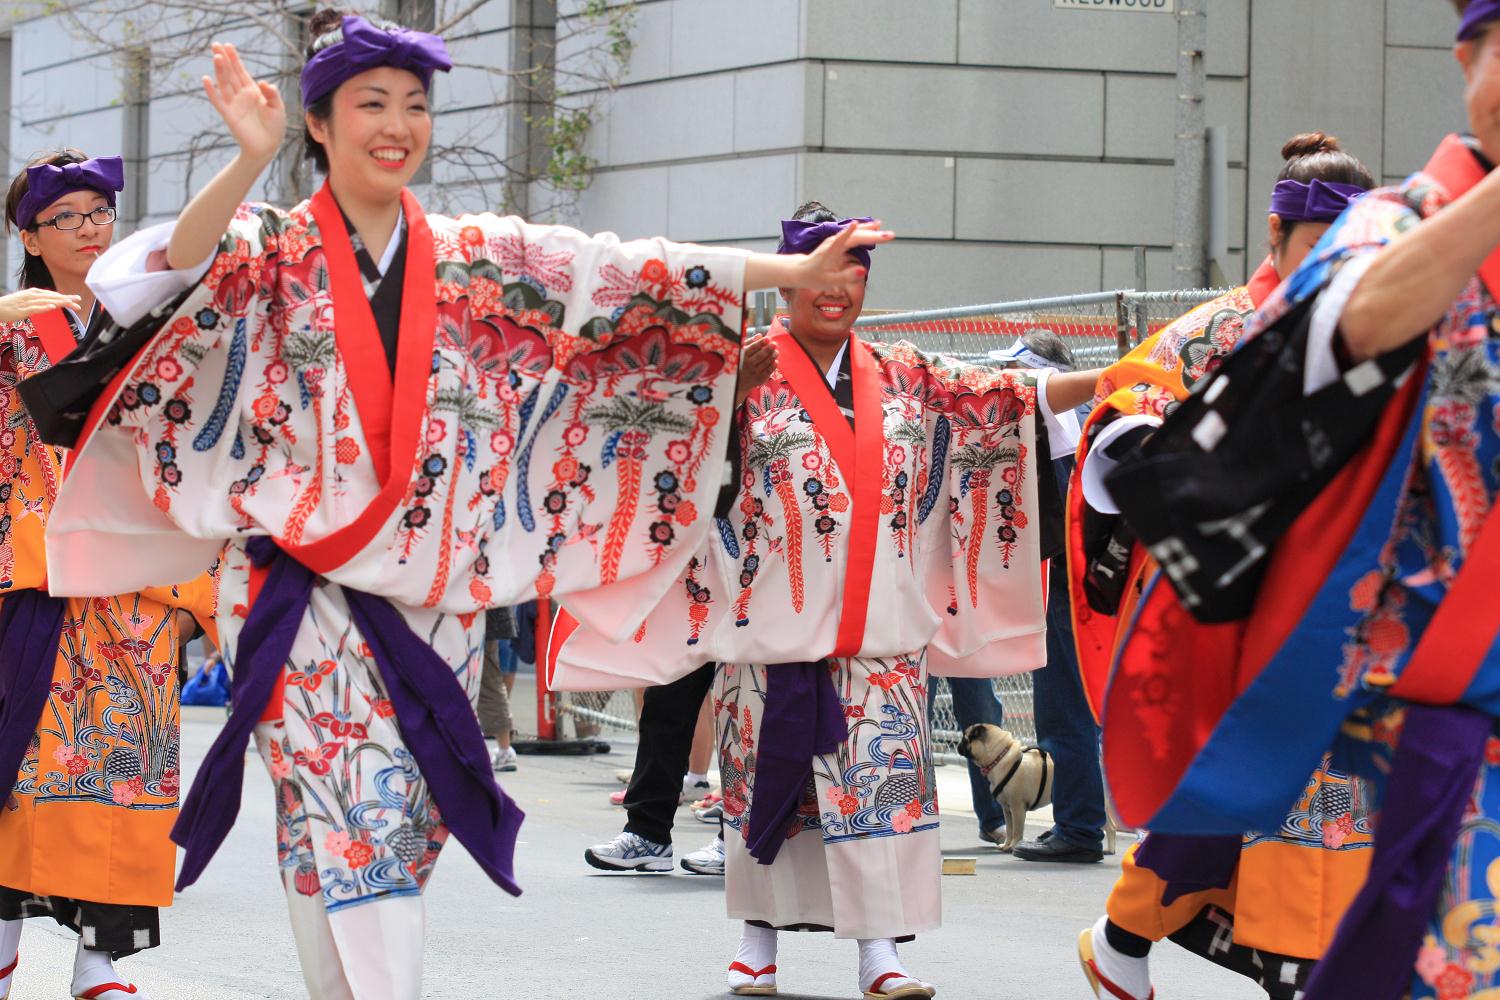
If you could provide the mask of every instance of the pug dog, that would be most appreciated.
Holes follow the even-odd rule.
[[[1050,756],[1040,747],[1022,745],[1010,732],[992,724],[975,724],[965,731],[958,747],[959,754],[979,767],[988,780],[991,792],[1004,811],[1006,835],[1004,843],[997,847],[1001,852],[1010,853],[1023,837],[1026,813],[1051,802],[1052,786],[1054,772]]]
[[[1051,803],[1054,772],[1052,758],[1041,747],[1023,745],[1008,731],[992,724],[977,724],[966,729],[958,748],[959,754],[977,765],[988,780],[992,795],[1002,805],[1006,826],[1006,839],[998,850],[1009,853],[1023,837],[1026,813]],[[1105,828],[1107,853],[1114,854],[1118,824],[1110,808]]]

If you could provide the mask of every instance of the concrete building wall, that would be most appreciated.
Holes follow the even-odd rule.
[[[879,252],[871,306],[912,308],[1134,286],[1133,245],[1148,246],[1148,286],[1169,286],[1172,231],[1176,19],[1158,14],[1061,10],[1041,0],[636,0],[633,55],[620,89],[601,98],[602,117],[587,145],[599,168],[567,220],[593,230],[770,246],[780,217],[814,197],[842,212],[877,215],[902,234],[901,242]],[[1239,280],[1264,250],[1264,210],[1284,139],[1316,127],[1336,134],[1381,177],[1394,180],[1419,166],[1438,138],[1462,122],[1459,75],[1451,60],[1452,10],[1439,0],[1212,0],[1209,12],[1207,119],[1230,138],[1230,278]],[[114,149],[129,124],[118,60],[84,51],[53,16],[12,27],[10,165],[32,148],[64,142]],[[479,134],[484,147],[513,155],[523,129],[496,111],[521,9],[534,0],[494,0],[449,37],[460,67],[436,86],[439,143]],[[186,174],[182,148],[212,113],[188,83],[149,108],[150,175],[146,219],[167,218],[207,173]],[[441,204],[489,208],[474,167],[436,161],[428,197]],[[595,40],[580,29],[579,0],[559,0],[560,59],[579,58]],[[228,150],[200,155],[199,171],[216,169]]]
[[[609,135],[592,146],[601,171],[580,204],[579,223],[638,236],[665,214],[677,238],[711,241],[774,237],[775,220],[806,199],[819,198],[841,212],[878,215],[902,234],[901,244],[881,251],[870,304],[906,308],[1134,286],[1133,245],[1148,246],[1148,285],[1159,289],[1171,284],[1176,19],[1152,14],[1058,10],[1045,0],[930,0],[919,5],[893,0],[782,0],[755,6],[756,45],[741,38],[747,15],[736,6],[698,0],[647,0],[639,5],[638,34],[674,42],[651,50],[607,104]],[[1461,123],[1460,81],[1451,61],[1452,9],[1435,0],[1216,0],[1209,9],[1207,119],[1227,129],[1230,165],[1228,277],[1240,281],[1265,250],[1264,213],[1286,138],[1317,128],[1336,134],[1381,177],[1394,180],[1419,167],[1438,138]],[[693,197],[672,162],[691,158],[691,181],[712,196]],[[625,190],[648,191],[652,212],[621,200]],[[687,120],[665,115],[684,93],[693,101]],[[734,178],[768,171],[734,198]],[[698,50],[732,37],[716,59]],[[749,58],[776,62],[765,70],[743,68]],[[795,161],[793,188],[787,191],[786,158]]]

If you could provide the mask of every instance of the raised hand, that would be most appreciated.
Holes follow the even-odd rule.
[[[778,359],[777,347],[769,338],[762,335],[746,344],[741,352],[739,372],[736,387],[735,405],[736,409],[748,397],[749,393],[762,384],[770,377]]]
[[[820,290],[833,288],[856,282],[864,278],[866,269],[846,256],[851,249],[877,245],[894,239],[895,233],[880,228],[880,220],[867,223],[852,223],[834,236],[830,237],[804,258],[797,283],[798,287]]]
[[[17,323],[36,315],[54,309],[66,307],[77,310],[81,308],[81,300],[78,296],[64,294],[48,289],[32,287],[23,289],[14,293],[0,297],[0,323]]]
[[[256,163],[269,163],[275,156],[285,136],[287,121],[286,109],[277,89],[273,84],[252,79],[233,44],[214,43],[212,47],[215,78],[202,77],[205,94],[225,123],[244,156]]]

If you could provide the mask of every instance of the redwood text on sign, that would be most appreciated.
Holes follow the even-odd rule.
[[[1064,9],[1116,11],[1131,11],[1151,13],[1175,13],[1176,0],[1054,0],[1054,7]]]

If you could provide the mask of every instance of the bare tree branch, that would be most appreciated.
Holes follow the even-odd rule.
[[[525,211],[533,218],[544,219],[573,211],[597,164],[587,153],[588,139],[604,100],[618,85],[633,48],[634,5],[585,0],[573,14],[559,15],[556,0],[547,0],[551,8],[538,24],[511,24],[510,58],[492,62],[458,61],[469,89],[463,94],[442,93],[449,108],[435,107],[436,125],[430,156],[433,209]],[[306,0],[252,0],[230,4],[213,0],[31,0],[39,8],[60,18],[70,32],[93,51],[112,56],[125,71],[144,75],[144,100],[196,95],[212,41],[233,39],[253,74],[275,83],[293,105],[314,5]],[[460,55],[465,31],[478,16],[500,8],[520,9],[512,0],[387,0],[386,7],[425,20],[456,43]],[[206,179],[200,171],[229,157],[233,143],[223,131],[208,127],[184,136],[178,149],[149,151],[152,164],[183,165],[183,201]],[[313,181],[302,153],[299,122],[263,183],[268,200],[298,201],[310,194]],[[461,127],[445,128],[444,113],[459,115]]]

